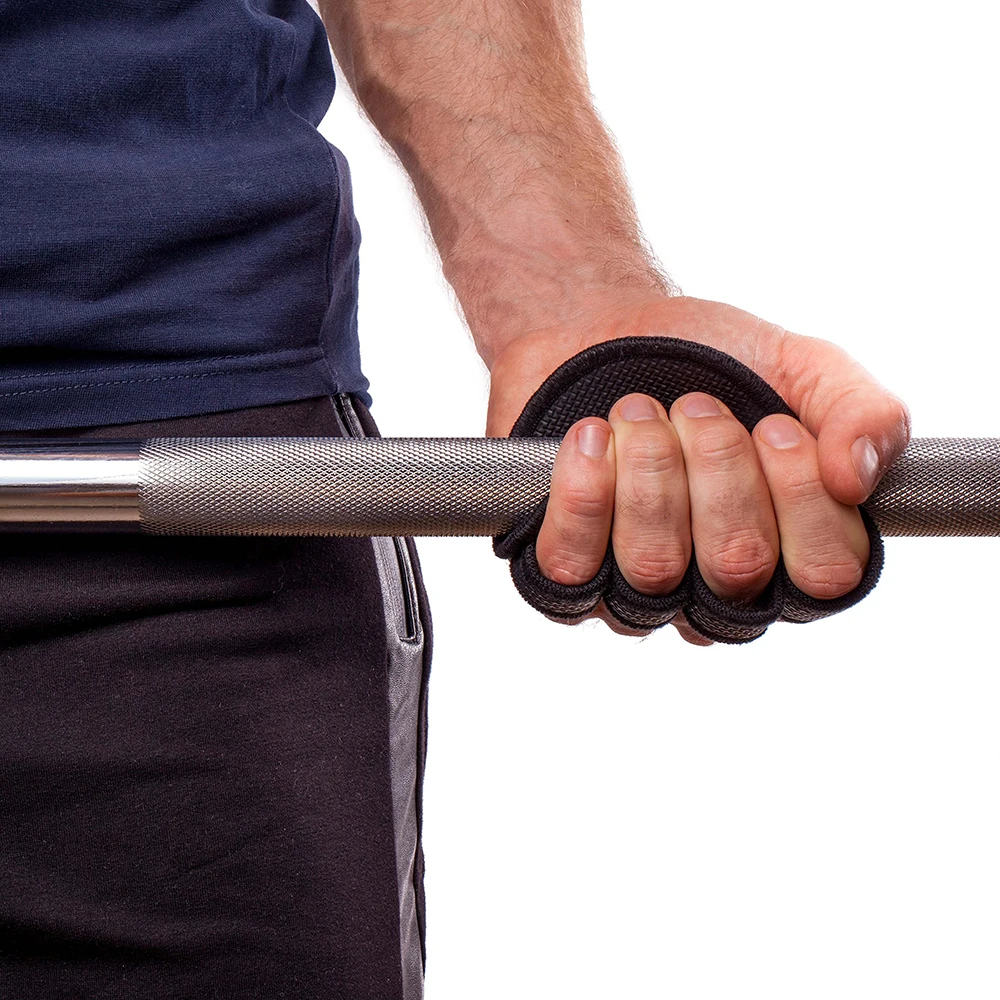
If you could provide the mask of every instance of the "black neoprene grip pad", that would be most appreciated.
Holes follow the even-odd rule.
[[[851,593],[833,600],[816,600],[794,586],[781,561],[766,591],[755,601],[746,603],[726,602],[715,596],[702,578],[693,555],[684,581],[674,593],[659,598],[640,594],[626,582],[609,551],[595,579],[578,587],[561,586],[541,575],[533,547],[544,513],[544,502],[493,543],[496,555],[510,560],[514,584],[527,602],[551,618],[571,622],[588,616],[602,600],[612,615],[626,625],[643,631],[661,627],[682,610],[689,624],[704,637],[724,643],[743,643],[759,637],[773,621],[808,622],[834,614],[858,602],[874,588],[881,572],[884,555],[880,533],[862,507],[862,516],[872,547],[862,582]],[[765,415],[780,413],[795,416],[783,399],[758,375],[730,356],[701,344],[670,338],[629,337],[598,344],[571,358],[552,374],[531,398],[510,433],[514,437],[562,437],[576,421],[588,416],[606,417],[614,403],[625,394],[642,393],[654,396],[667,410],[678,397],[697,390],[720,398],[750,432]]]

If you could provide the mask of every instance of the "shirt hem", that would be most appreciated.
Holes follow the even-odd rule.
[[[163,419],[238,409],[352,391],[364,394],[366,383],[359,373],[356,385],[336,385],[321,350],[313,348],[207,359],[202,361],[137,365],[126,364],[44,373],[0,375],[0,431],[85,427]]]

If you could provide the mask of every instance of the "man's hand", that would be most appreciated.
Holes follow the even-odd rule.
[[[622,166],[592,102],[584,63],[579,0],[336,0],[320,0],[335,52],[360,101],[407,169],[421,200],[444,267],[492,379],[488,433],[504,436],[535,389],[562,362],[594,343],[627,335],[664,335],[702,342],[735,356],[767,380],[802,418],[802,425],[784,416],[765,419],[751,437],[718,402],[698,393],[678,401],[669,415],[645,397],[621,399],[605,420],[585,420],[571,430],[557,459],[549,510],[536,546],[541,570],[558,583],[580,583],[593,578],[611,538],[619,565],[631,586],[650,595],[668,592],[678,583],[693,549],[705,580],[720,597],[747,600],[763,591],[782,551],[793,583],[813,597],[832,598],[855,588],[868,555],[868,540],[855,508],[908,441],[906,409],[833,345],[784,332],[732,307],[675,296],[643,240]]]
[[[558,583],[577,586],[592,579],[602,563],[610,537],[619,566],[630,585],[645,595],[668,594],[679,585],[694,549],[702,577],[719,598],[750,601],[766,588],[782,552],[790,578],[805,594],[824,600],[850,593],[860,581],[869,553],[869,541],[857,508],[909,441],[909,419],[905,406],[834,345],[787,332],[732,307],[695,299],[646,294],[623,297],[611,307],[598,307],[571,322],[536,331],[514,341],[494,360],[487,434],[505,436],[533,391],[561,363],[590,345],[619,336],[660,335],[700,341],[734,356],[767,380],[802,418],[771,415],[749,434],[721,401],[697,392],[680,398],[668,413],[652,398],[636,394],[619,399],[606,420],[591,418],[578,422],[569,432],[555,462],[550,500],[535,550],[542,573]],[[705,643],[681,621],[674,623],[691,642]],[[601,608],[595,613],[618,631],[628,632]]]

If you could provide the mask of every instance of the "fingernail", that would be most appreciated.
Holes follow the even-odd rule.
[[[850,450],[853,465],[861,485],[866,494],[870,494],[874,487],[878,476],[880,463],[878,454],[873,444],[866,435],[857,439],[852,445]]]
[[[626,398],[620,405],[619,412],[625,421],[639,421],[656,419],[659,415],[656,405],[648,396],[640,395],[634,395]]]
[[[682,412],[689,417],[700,417],[720,415],[722,410],[715,398],[704,393],[696,393],[685,397],[681,405]]]
[[[760,427],[759,434],[766,444],[776,449],[789,449],[794,447],[802,441],[802,434],[799,425],[790,418],[778,416],[763,421]]]
[[[609,430],[606,426],[599,424],[586,424],[578,432],[577,437],[579,450],[585,455],[591,458],[602,458],[606,453],[610,438]]]

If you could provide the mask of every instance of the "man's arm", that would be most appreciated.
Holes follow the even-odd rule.
[[[573,321],[583,310],[619,302],[622,291],[665,293],[668,285],[643,245],[632,202],[616,152],[591,103],[583,61],[579,4],[565,0],[489,0],[326,0],[324,13],[336,55],[362,105],[409,172],[427,215],[447,279],[455,289],[479,351],[488,367],[512,341],[535,329]]]
[[[839,596],[856,586],[868,555],[868,540],[854,505],[862,501],[908,440],[907,410],[845,354],[827,343],[793,335],[729,306],[676,296],[644,244],[618,155],[590,100],[584,63],[579,3],[565,0],[326,0],[324,15],[338,59],[366,111],[407,168],[423,205],[448,278],[456,292],[479,352],[492,372],[488,434],[505,434],[533,390],[562,362],[593,343],[625,335],[664,335],[702,341],[737,357],[769,381],[803,419],[766,418],[750,437],[726,410],[700,394],[678,400],[669,414],[640,402],[619,401],[606,420],[586,419],[570,431],[557,459],[548,511],[536,547],[544,574],[566,585],[589,581],[601,564],[609,537],[627,582],[646,594],[668,593],[678,584],[693,547],[708,586],[725,599],[752,599],[764,589],[781,553],[797,586],[820,599]]]

